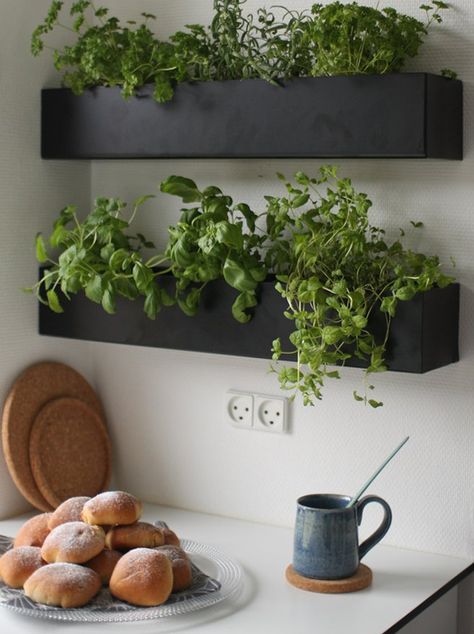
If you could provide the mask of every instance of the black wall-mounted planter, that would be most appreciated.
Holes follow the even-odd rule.
[[[65,312],[57,315],[40,303],[39,322],[39,334],[77,339],[241,356],[270,359],[273,338],[281,336],[283,349],[288,349],[289,343],[285,345],[293,324],[282,315],[286,303],[275,290],[272,281],[262,283],[259,304],[252,320],[246,324],[236,323],[231,314],[231,306],[237,293],[221,280],[209,284],[203,294],[201,308],[196,316],[187,318],[177,306],[161,310],[155,321],[149,320],[143,312],[141,302],[119,301],[116,315],[109,315],[98,305],[85,298],[82,294],[74,296],[70,302],[63,302]],[[397,314],[392,323],[387,352],[387,362],[391,370],[421,373],[458,361],[459,284],[453,284],[443,289],[436,289],[420,294],[410,301],[399,303]],[[383,333],[385,320],[380,318],[371,325],[374,334]],[[361,363],[356,359],[346,364],[361,367]],[[171,278],[166,284],[173,284]]]
[[[188,83],[178,85],[173,100],[165,105],[153,101],[151,87],[142,88],[139,96],[126,100],[121,97],[119,88],[99,87],[76,97],[69,89],[46,89],[42,91],[42,157],[48,159],[177,158],[424,158],[462,159],[462,85],[460,81],[424,73],[298,78],[284,82],[282,87],[260,80]]]

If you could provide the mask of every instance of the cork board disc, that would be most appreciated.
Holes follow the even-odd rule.
[[[38,489],[31,470],[29,454],[29,442],[31,429],[34,420],[42,407],[50,400],[61,397],[73,397],[81,400],[91,408],[105,421],[104,413],[99,400],[93,389],[83,377],[72,368],[59,362],[48,361],[38,363],[29,367],[18,376],[7,395],[2,414],[2,439],[4,455],[9,472],[18,489],[33,506],[43,511],[52,511],[52,505],[48,503]]]
[[[51,506],[56,507],[68,498],[78,496],[88,496],[93,497],[108,487],[110,476],[111,452],[110,442],[100,417],[87,405],[78,399],[70,398],[58,398],[47,403],[36,416],[31,430],[30,441],[30,462],[33,475],[40,492]]]
[[[308,578],[300,575],[294,571],[292,565],[287,566],[285,575],[288,582],[292,585],[300,589],[307,591],[321,593],[345,593],[357,591],[364,589],[370,586],[372,582],[372,570],[367,566],[363,564],[359,564],[359,568],[353,576],[347,578],[335,580],[321,580]]]

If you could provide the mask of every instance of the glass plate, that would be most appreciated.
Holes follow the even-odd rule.
[[[189,613],[221,602],[237,593],[241,586],[242,572],[240,566],[213,547],[188,540],[181,540],[181,546],[190,555],[193,566],[193,583],[187,590],[172,594],[166,603],[159,606],[146,608],[134,606],[113,598],[106,587],[89,603],[81,608],[66,609],[37,603],[26,597],[23,589],[13,589],[0,582],[0,604],[20,614],[33,617],[76,622],[120,622],[150,620]],[[0,535],[0,555],[11,547],[13,539]]]

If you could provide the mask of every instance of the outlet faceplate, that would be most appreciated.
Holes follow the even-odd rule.
[[[237,391],[233,390],[229,390],[225,395],[225,409],[228,421],[236,427],[247,428],[251,428],[253,424],[253,412],[254,400],[252,394]]]
[[[225,395],[225,408],[226,418],[229,423],[236,427],[276,433],[286,433],[288,430],[288,399],[284,397],[278,397],[269,395],[255,394],[234,390],[228,390]]]
[[[287,421],[288,417],[287,410],[287,399],[284,397],[254,394],[254,408],[253,425],[255,430],[265,431],[275,433],[285,433],[287,430]]]

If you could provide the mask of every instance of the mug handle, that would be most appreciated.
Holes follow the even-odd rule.
[[[389,529],[392,519],[392,515],[391,508],[385,500],[375,495],[368,495],[360,500],[357,505],[357,517],[358,525],[360,525],[362,520],[363,511],[366,505],[372,502],[377,502],[384,508],[384,515],[381,523],[377,530],[359,546],[359,560],[365,556],[371,548],[375,546],[385,535]]]

